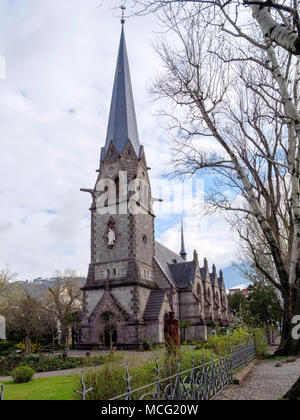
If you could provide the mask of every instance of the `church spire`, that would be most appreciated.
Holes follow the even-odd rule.
[[[122,154],[126,143],[130,140],[137,156],[139,157],[140,147],[136,116],[134,102],[128,58],[125,37],[124,26],[125,20],[122,16],[122,30],[117,62],[113,91],[105,146],[103,156],[104,159],[112,141],[118,153]]]
[[[181,219],[181,249],[180,254],[183,259],[186,260],[187,254],[185,250],[184,235],[183,223],[183,219]]]

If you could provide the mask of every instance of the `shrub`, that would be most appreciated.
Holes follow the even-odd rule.
[[[25,363],[33,361],[34,362],[39,362],[39,356],[35,355],[29,355],[25,357],[24,360]]]
[[[20,366],[13,370],[11,377],[12,376],[14,382],[17,383],[26,383],[31,381],[35,372],[33,369],[28,366]]]
[[[14,349],[14,344],[10,342],[6,341],[2,342],[0,342],[0,356],[5,356],[10,354]]]
[[[33,343],[32,341],[31,346],[31,352],[34,353],[38,352],[41,347],[41,344],[39,343]],[[16,347],[17,348],[23,352],[25,352],[25,343],[24,341],[22,342],[17,344]]]
[[[255,342],[256,350],[256,354],[258,358],[263,358],[267,356],[268,354],[268,346],[266,334],[264,329],[260,328],[256,328],[254,331]]]
[[[88,370],[85,376],[84,381],[87,388],[93,388],[92,391],[87,394],[87,400],[106,400],[113,397],[127,392],[126,381],[124,381],[126,374],[125,365],[118,360],[112,363],[105,363],[101,369]],[[147,384],[155,381],[155,373],[154,369],[155,365],[154,363],[148,363],[144,365],[130,370],[130,375],[132,375],[131,388],[135,389]],[[78,378],[77,388],[80,389],[80,379]],[[145,392],[141,392],[140,397],[143,393]]]
[[[238,328],[233,331],[232,335],[209,336],[206,345],[205,343],[205,348],[211,349],[215,354],[223,356],[229,352],[230,348],[234,347],[234,346],[246,344],[249,340],[253,340],[253,335],[252,331],[246,328]]]
[[[144,351],[148,351],[152,349],[152,345],[149,341],[145,340],[144,342],[143,340],[143,349]]]
[[[118,359],[113,362],[105,361],[101,369],[89,369],[85,375],[84,381],[87,388],[94,388],[87,395],[87,400],[105,400],[127,392],[126,383],[124,379],[126,375],[126,368],[122,359]],[[155,364],[153,360],[141,366],[129,368],[129,373],[132,377],[131,384],[131,389],[133,390],[156,381]],[[180,370],[184,371],[192,368],[192,359],[194,358],[195,366],[199,366],[204,362],[211,361],[211,353],[208,349],[204,351],[183,351],[178,354],[180,361]],[[177,372],[178,363],[176,358],[166,353],[164,359],[159,361],[160,373],[160,379],[165,378]],[[135,393],[135,398],[139,398],[144,394],[148,392],[154,391],[154,389],[148,388]],[[77,376],[77,389],[81,389],[80,378]]]
[[[13,369],[14,369],[19,365],[22,360],[22,356],[18,354],[14,355],[10,355],[5,357],[0,357],[0,375],[3,376],[9,375]]]

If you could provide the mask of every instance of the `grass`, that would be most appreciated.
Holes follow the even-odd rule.
[[[4,383],[5,387],[5,391],[4,400],[73,400],[77,397],[73,389],[79,389],[79,375],[70,375],[66,376],[45,378],[38,378],[33,380],[29,383],[23,384],[15,384],[11,382]],[[117,364],[120,376],[121,385],[125,385],[125,368],[128,362],[130,371],[133,374],[138,386],[146,385],[147,383],[152,382],[155,378],[153,371],[155,358],[157,355],[161,361],[164,356],[164,350],[160,349],[158,351],[137,353],[127,352],[119,352],[114,363],[105,363],[99,370],[107,368],[110,375],[114,364]],[[185,346],[182,348],[185,361],[182,366],[183,370],[190,368],[192,357],[195,356],[196,360],[196,366],[202,363],[202,356],[205,356],[207,360],[211,360],[211,350],[207,349],[191,351],[196,346]],[[112,395],[109,394],[110,397],[118,394],[121,389],[114,389]],[[115,384],[109,384],[111,387]],[[91,369],[94,371],[99,369]]]
[[[15,384],[12,382],[8,382],[4,383],[5,387],[5,391],[4,400],[72,400],[76,397],[74,392],[76,380],[76,375],[47,378],[41,378],[35,379],[29,383],[21,384]]]

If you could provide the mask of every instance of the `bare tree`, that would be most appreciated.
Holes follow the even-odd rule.
[[[25,354],[31,354],[31,344],[32,338],[44,333],[45,331],[45,314],[40,300],[34,295],[30,289],[20,285],[15,285],[14,292],[10,295],[9,302],[8,325],[12,331],[18,331],[25,339]]]
[[[4,269],[0,270],[0,314],[3,314],[8,308],[8,301],[9,285],[10,281],[14,280],[15,279],[17,275],[16,273],[12,273],[8,267]]]
[[[56,282],[54,286],[50,288],[45,308],[48,311],[57,319],[61,333],[62,343],[66,345],[66,353],[69,354],[69,348],[70,334],[73,326],[77,324],[79,320],[80,312],[82,308],[82,296],[80,288],[81,287],[76,272],[72,270],[67,270],[63,273],[57,271],[56,278]]]
[[[243,9],[249,7],[252,12],[253,17],[259,25],[262,33],[272,41],[292,54],[296,56],[300,56],[300,21],[298,9],[299,5],[299,1],[295,0],[283,0],[279,3],[269,0],[264,1],[256,0],[244,0],[232,2],[231,0],[132,0],[133,7],[135,5],[138,14],[156,13],[163,9],[176,5],[180,8],[197,3],[202,5],[205,9],[210,8],[218,8],[224,11],[227,16],[230,17],[233,23],[237,22],[236,17],[237,13],[243,14]],[[238,28],[238,31],[241,35],[243,32],[241,28]]]
[[[168,129],[176,133],[172,143],[174,168],[177,175],[191,174],[200,170],[208,172],[214,177],[217,188],[209,193],[207,198],[211,209],[235,212],[239,217],[247,220],[257,228],[266,250],[272,258],[279,282],[274,282],[274,273],[266,272],[283,294],[285,305],[285,320],[282,347],[284,353],[299,353],[299,343],[291,339],[291,318],[300,311],[299,289],[300,285],[300,226],[299,141],[300,117],[298,113],[299,63],[295,55],[283,48],[277,48],[261,33],[257,24],[248,22],[243,14],[238,12],[236,3],[230,14],[223,8],[204,7],[208,2],[195,3],[189,8],[179,2],[168,2],[160,17],[166,29],[176,35],[176,40],[172,44],[162,39],[157,50],[166,71],[157,80],[154,86],[154,93],[173,107],[169,117]]]

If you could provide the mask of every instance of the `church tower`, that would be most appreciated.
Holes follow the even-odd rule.
[[[86,284],[83,288],[83,308],[77,343],[78,348],[89,348],[96,345],[102,348],[109,348],[114,343],[120,349],[128,349],[141,348],[144,341],[159,344],[165,343],[167,327],[172,322],[187,320],[190,324],[185,336],[191,341],[207,336],[207,323],[213,320],[227,326],[230,316],[222,273],[218,279],[215,266],[210,274],[206,258],[203,269],[199,266],[198,255],[195,250],[193,261],[188,261],[185,247],[183,221],[181,225],[181,252],[177,254],[154,239],[154,219],[151,190],[145,153],[139,139],[132,86],[124,30],[124,19],[122,19],[122,28],[115,75],[106,138],[101,152],[97,179],[94,188],[81,190],[90,194],[92,198],[91,213],[91,257]]]
[[[93,189],[82,189],[82,191],[90,193],[92,197],[91,216],[91,258],[86,285],[83,289],[84,299],[83,317],[80,329],[80,344],[86,346],[97,343],[107,348],[110,339],[127,348],[140,346],[144,338],[144,326],[143,315],[151,290],[157,288],[153,276],[154,242],[154,216],[152,210],[151,191],[144,148],[140,145],[134,102],[124,28],[124,21],[122,21],[122,29],[116,69],[106,139],[105,145],[101,151],[97,182]],[[114,318],[114,331],[108,331],[108,324],[113,323],[107,321],[110,316]]]

